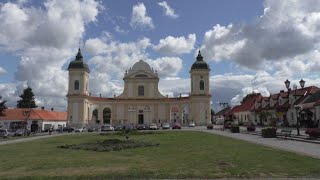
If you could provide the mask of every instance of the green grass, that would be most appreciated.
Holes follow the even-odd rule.
[[[161,144],[156,147],[145,147],[113,152],[98,152],[82,150],[62,149],[56,147],[60,145],[86,143],[100,141],[115,138],[125,139],[125,137],[112,135],[108,136],[102,136],[98,134],[78,134],[51,138],[22,143],[6,145],[0,145],[0,179],[7,178],[36,179],[101,179],[112,178],[116,179],[123,178],[210,178],[233,177],[247,178],[254,177],[320,177],[320,160],[292,153],[261,146],[216,135],[199,132],[169,132],[165,133],[130,136],[130,139]]]

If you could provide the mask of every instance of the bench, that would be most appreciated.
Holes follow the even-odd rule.
[[[292,130],[284,129],[282,129],[280,133],[282,133],[280,134],[286,138],[287,137],[291,137],[291,134]]]

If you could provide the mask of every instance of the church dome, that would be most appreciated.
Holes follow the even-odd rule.
[[[210,70],[209,65],[204,61],[202,56],[200,50],[199,50],[197,58],[196,57],[197,61],[195,62],[194,62],[191,68],[191,70],[198,69],[205,69]]]
[[[82,56],[80,48],[79,49],[79,50],[76,56],[76,59],[70,62],[69,67],[68,65],[68,70],[71,69],[82,69],[89,73],[90,72],[89,67],[83,60],[83,56]]]
[[[142,60],[139,61],[133,65],[132,70],[137,71],[144,70],[142,71],[152,72],[151,67],[150,68],[149,64]]]

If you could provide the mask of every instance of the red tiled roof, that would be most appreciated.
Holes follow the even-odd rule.
[[[50,111],[46,110],[35,109],[31,109],[30,115],[28,118],[28,120],[35,120],[54,121],[67,121],[67,112]],[[23,110],[24,111],[29,109],[16,108],[18,109],[6,109],[5,112],[5,116],[0,116],[0,120],[26,120],[26,118],[23,114]]]
[[[234,113],[238,112],[249,111],[253,110],[254,106],[256,100],[261,98],[262,100],[262,96],[260,94],[255,96],[254,96],[249,99],[242,104],[237,106],[236,106],[229,111],[227,116],[228,116]]]
[[[277,94],[270,95],[272,96],[270,97],[274,100],[278,100],[279,94],[278,92]]]

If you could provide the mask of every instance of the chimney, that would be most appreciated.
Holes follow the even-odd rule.
[[[54,111],[54,108],[51,108],[51,111]]]
[[[41,110],[45,110],[45,107],[43,106],[42,105]]]

